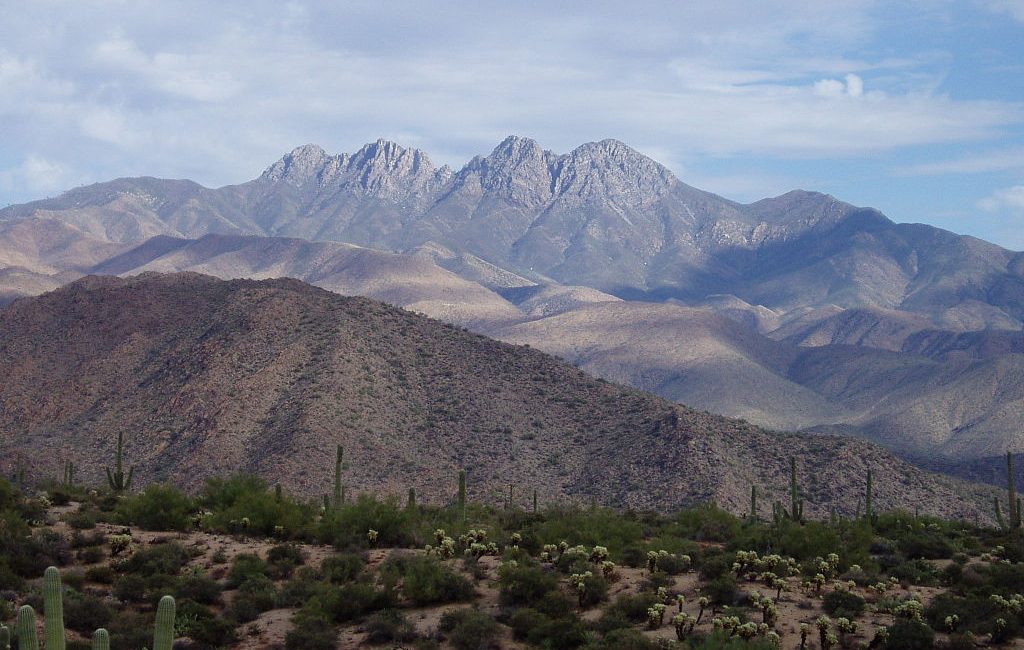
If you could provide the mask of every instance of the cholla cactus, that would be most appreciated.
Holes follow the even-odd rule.
[[[656,593],[656,597],[659,602],[668,604],[669,602],[668,591],[666,587],[662,586],[657,588]]]
[[[132,543],[133,539],[130,534],[119,534],[117,535],[111,535],[108,539],[108,543],[110,548],[111,556],[117,556],[129,549]]]
[[[441,545],[442,541],[448,536],[445,530],[439,528],[434,531],[434,538],[436,541],[437,545]]]
[[[710,604],[710,598],[701,596],[698,600],[699,611],[697,618],[698,625],[706,609]]]
[[[951,614],[953,615],[946,616],[944,620],[944,626],[946,627],[947,631],[951,633],[955,632],[959,624],[959,616],[955,614]]]
[[[594,563],[599,563],[607,559],[608,559],[609,553],[607,548],[603,546],[595,546],[590,554],[590,561]]]
[[[664,603],[656,603],[647,609],[648,624],[651,629],[655,629],[659,628],[663,625],[665,613],[667,608]]]
[[[379,532],[373,529],[369,529],[367,532],[367,540],[371,546],[375,546],[378,540],[379,536]]]
[[[601,567],[602,573],[605,578],[611,578],[614,573],[616,568],[616,564],[611,561],[606,560],[601,563]]]
[[[679,641],[683,641],[692,631],[696,623],[696,619],[690,615],[685,613],[679,613],[673,617],[671,621],[674,627]]]
[[[659,550],[657,551],[649,551],[647,554],[647,562],[648,570],[652,573],[658,568],[658,561],[662,558],[667,558],[670,554],[664,550]]]
[[[807,639],[810,631],[810,625],[806,623],[801,623],[799,627],[800,635],[800,650],[806,650],[807,643]]]
[[[787,584],[785,580],[781,578],[776,578],[772,581],[771,586],[776,589],[776,600],[778,601],[781,597],[782,591],[786,588]]]
[[[923,610],[923,606],[921,602],[915,598],[911,598],[903,601],[893,609],[893,613],[897,616],[917,621],[922,620]]]
[[[836,628],[839,633],[839,640],[841,645],[845,646],[845,639],[847,634],[855,634],[857,630],[857,623],[844,617],[836,619]]]
[[[1024,613],[1024,595],[1016,594],[1008,598],[995,594],[990,596],[990,600],[997,606],[1007,611],[1017,615]]]
[[[518,549],[521,544],[523,540],[522,535],[517,532],[511,534],[510,539],[511,544],[514,549]]]
[[[675,599],[678,609],[678,613],[682,613],[683,606],[686,601],[684,594],[680,593],[675,595]]]
[[[830,634],[831,619],[826,615],[822,615],[814,622],[819,632],[819,636],[820,646],[822,650],[825,650],[829,647],[828,642],[828,637]]]
[[[588,571],[581,574],[572,574],[568,582],[572,585],[578,596],[579,604],[582,608],[586,594],[586,580],[593,577],[592,572]]]

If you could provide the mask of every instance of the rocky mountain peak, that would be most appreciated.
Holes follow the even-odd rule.
[[[554,188],[556,194],[576,195],[582,198],[604,196],[616,201],[639,205],[661,196],[674,184],[679,183],[669,170],[655,161],[617,140],[607,139],[601,141],[584,144],[559,159]]]
[[[285,181],[297,186],[302,186],[319,175],[330,156],[320,147],[314,144],[306,144],[296,148],[269,167],[263,174],[261,178],[268,181],[275,182]]]
[[[480,186],[482,191],[499,195],[512,202],[527,207],[536,207],[551,199],[553,164],[557,157],[549,151],[544,150],[532,139],[509,135],[486,157],[475,157],[460,173],[460,183],[464,184],[471,179]]]

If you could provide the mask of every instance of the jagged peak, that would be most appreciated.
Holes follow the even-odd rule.
[[[314,144],[305,144],[294,149],[264,171],[263,178],[273,181],[289,180],[297,184],[301,184],[317,175],[329,157],[323,148]]]

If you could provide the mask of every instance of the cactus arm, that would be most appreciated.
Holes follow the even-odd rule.
[[[154,638],[154,646],[153,650],[172,650],[172,646],[174,638],[175,601],[173,597],[169,596],[163,596],[159,602],[157,610]]]

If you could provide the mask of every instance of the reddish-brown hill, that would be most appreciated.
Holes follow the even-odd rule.
[[[141,482],[167,479],[193,488],[207,476],[245,469],[314,497],[329,490],[335,444],[345,445],[349,490],[399,493],[413,485],[428,501],[450,499],[458,469],[467,469],[473,497],[498,499],[512,485],[523,502],[535,487],[543,500],[593,500],[610,505],[665,509],[710,499],[735,510],[745,510],[751,483],[761,488],[763,508],[786,491],[789,455],[798,456],[809,511],[821,515],[831,507],[853,514],[869,467],[875,470],[876,501],[881,508],[903,507],[948,515],[972,516],[991,501],[988,489],[923,472],[864,441],[836,437],[777,434],[738,421],[691,410],[642,392],[596,380],[566,363],[532,349],[505,344],[368,299],[343,297],[293,280],[225,281],[195,274],[146,274],[130,278],[88,277],[37,298],[20,300],[0,311],[0,430],[6,471],[24,463],[34,473],[55,475],[66,458],[77,461],[84,479],[98,481],[112,457],[118,431],[125,432],[127,453]]]

